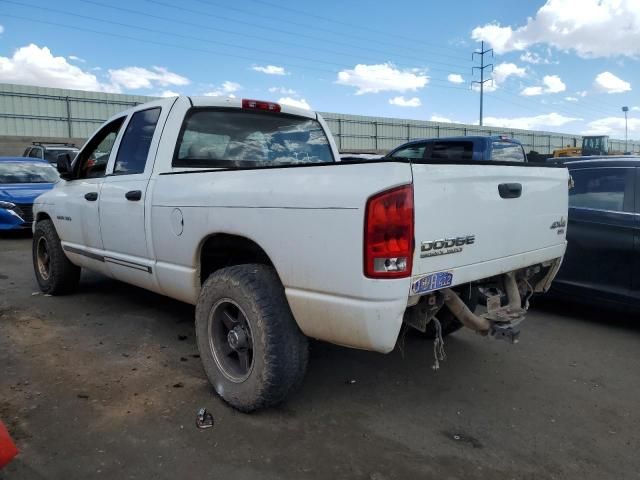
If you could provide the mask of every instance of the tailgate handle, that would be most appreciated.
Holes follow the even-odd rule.
[[[84,197],[87,201],[96,201],[98,198],[98,193],[96,192],[89,192],[85,194]]]
[[[506,199],[509,198],[520,198],[522,191],[522,185],[519,183],[503,183],[498,185],[498,190],[501,197]]]

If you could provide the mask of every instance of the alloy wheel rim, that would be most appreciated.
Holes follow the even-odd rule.
[[[240,383],[246,380],[251,373],[254,363],[253,335],[245,313],[241,307],[234,301],[228,298],[222,298],[210,310],[208,322],[208,334],[210,350],[218,368],[226,378],[235,383]]]
[[[39,237],[36,248],[37,265],[38,271],[41,277],[45,281],[49,279],[50,275],[50,256],[48,248],[48,243],[44,237]]]

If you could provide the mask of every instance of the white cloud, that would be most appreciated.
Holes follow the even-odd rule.
[[[178,96],[181,95],[177,92],[169,90],[163,90],[158,96],[165,98],[170,97]]]
[[[472,38],[477,41],[484,40],[492,46],[497,54],[501,54],[515,50],[525,50],[530,46],[537,44],[546,44],[562,50],[574,50],[580,57],[605,57],[621,55],[635,57],[640,54],[640,7],[637,0],[547,0],[534,16],[527,19],[526,25],[517,27],[503,26],[498,23],[492,23],[477,27],[472,32]]]
[[[402,107],[418,107],[422,105],[420,98],[416,97],[408,98],[403,97],[405,96],[397,96],[389,99],[389,104]]]
[[[73,55],[70,55],[68,58],[69,60],[78,62],[82,63],[86,63],[86,60],[77,56]]]
[[[283,87],[271,87],[267,90],[272,93],[279,93],[285,95],[295,95],[297,92],[294,90],[289,88]]]
[[[446,117],[436,114],[435,114],[430,117],[430,121],[445,123],[455,123],[454,121]]]
[[[119,69],[109,69],[109,76],[112,83],[117,88],[123,87],[132,90],[144,88],[152,88],[156,86],[166,87],[171,85],[184,86],[190,83],[189,79],[185,77],[169,71],[166,68],[155,66],[150,69],[132,66]]]
[[[504,62],[499,64],[494,68],[493,73],[493,77],[497,84],[500,84],[507,80],[510,76],[523,77],[526,73],[526,69],[518,66],[513,63]]]
[[[267,65],[265,66],[253,66],[252,69],[259,72],[270,75],[288,75],[284,67],[277,66],[273,65]]]
[[[562,126],[568,123],[580,120],[580,118],[568,117],[554,112],[552,113],[539,115],[535,116],[527,117],[501,118],[497,117],[484,117],[484,124],[487,125],[499,127],[506,127],[522,129],[547,129]]]
[[[344,70],[339,72],[336,83],[343,85],[352,86],[357,88],[356,95],[368,93],[377,93],[383,91],[395,91],[403,93],[407,91],[415,91],[427,85],[429,81],[429,77],[422,71],[416,69],[400,70],[390,63],[369,65],[363,64],[356,65],[353,69]]]
[[[0,34],[4,33],[5,29],[3,25],[0,25]]]
[[[630,108],[632,109],[630,110],[635,111],[640,111],[640,106],[635,106]]]
[[[558,75],[548,75],[543,77],[543,86],[533,86],[524,88],[521,92],[521,95],[526,96],[533,96],[545,94],[550,93],[558,93],[562,92],[566,90],[566,86]]]
[[[606,71],[601,73],[597,75],[594,81],[595,87],[599,90],[610,94],[615,93],[621,93],[631,91],[631,84],[628,82],[621,79],[610,72]]]
[[[565,100],[566,101],[573,102],[577,102],[580,100],[576,97],[568,96],[564,98]]]
[[[524,53],[520,55],[520,60],[527,63],[534,64],[548,64],[552,62],[549,59],[541,57],[540,55],[534,52],[525,51]]]
[[[117,91],[116,87],[100,82],[96,76],[83,70],[76,66],[71,64],[62,56],[55,57],[48,48],[32,44],[19,48],[15,51],[12,57],[0,57],[0,82],[14,83],[49,87],[99,91]]]
[[[290,106],[304,109],[311,110],[311,107],[307,101],[303,98],[296,99],[289,97],[281,97],[277,103]]]
[[[242,88],[241,85],[235,82],[226,81],[220,86],[211,91],[204,93],[204,96],[226,96],[231,98],[235,98],[234,92],[236,92]]]
[[[530,86],[532,87],[528,87],[524,88],[521,92],[521,95],[526,96],[533,96],[542,95],[543,93],[543,88],[540,86]]]
[[[619,117],[606,117],[592,121],[587,124],[588,128],[585,134],[602,135],[610,135],[619,138],[624,139],[625,129],[625,121],[624,117]],[[629,138],[640,138],[640,118],[628,118],[628,130]]]
[[[562,92],[566,90],[566,86],[565,84],[558,75],[548,75],[543,77],[543,82],[545,86],[545,93],[558,93]]]
[[[459,84],[464,83],[464,79],[463,79],[462,75],[458,74],[449,74],[447,78],[448,81],[455,84]]]
[[[583,98],[587,96],[588,94],[589,93],[585,90],[581,91],[576,92],[576,95]]]
[[[487,93],[493,92],[497,90],[498,89],[498,85],[494,78],[492,80],[484,84],[484,92]],[[471,87],[473,91],[478,92],[480,91],[480,87],[477,83],[473,83]]]

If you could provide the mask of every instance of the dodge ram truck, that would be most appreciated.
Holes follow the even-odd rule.
[[[435,353],[442,352],[443,337],[464,325],[485,335],[515,341],[531,295],[548,289],[564,256],[569,177],[566,168],[523,163],[394,159],[366,162],[342,161],[323,117],[312,112],[270,102],[242,99],[184,96],[150,102],[113,116],[88,140],[74,159],[63,155],[57,164],[62,180],[35,201],[32,252],[35,275],[42,291],[52,295],[69,294],[77,288],[83,268],[195,305],[196,338],[204,369],[215,391],[235,409],[250,411],[279,403],[303,381],[308,359],[308,337],[350,347],[386,353],[393,349],[404,324],[433,339]],[[499,286],[508,299],[506,306],[489,297],[486,312],[475,314],[477,289],[487,282]]]

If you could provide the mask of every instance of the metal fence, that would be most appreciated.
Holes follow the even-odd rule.
[[[120,111],[150,100],[154,97],[113,94],[7,84],[0,84],[0,136],[19,136],[57,138],[86,138],[105,120]],[[526,152],[535,151],[541,154],[551,154],[554,149],[581,145],[582,136],[550,132],[478,126],[469,124],[458,124],[378,117],[371,117],[332,113],[322,113],[336,139],[340,152],[385,152],[409,140],[417,138],[477,135],[505,135],[523,142]],[[625,151],[625,142],[621,140],[610,140],[610,150]],[[629,142],[628,150],[640,154],[640,142]]]

